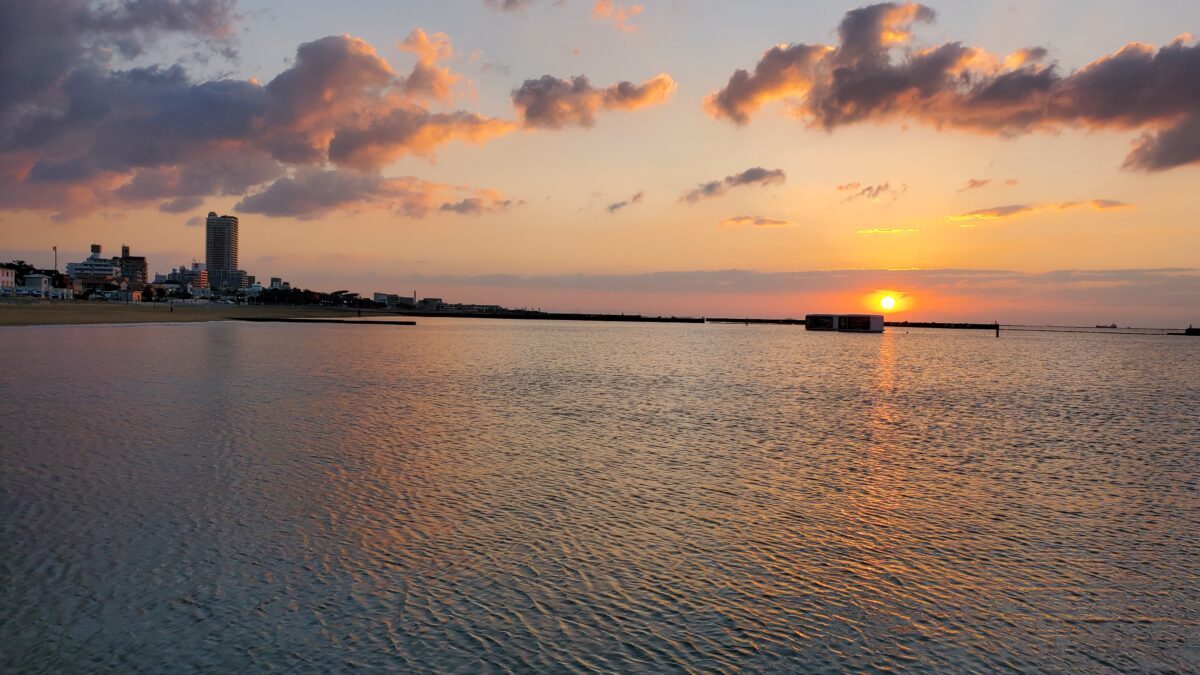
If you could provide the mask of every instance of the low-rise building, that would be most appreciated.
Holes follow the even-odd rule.
[[[91,255],[81,262],[67,264],[67,273],[72,279],[76,288],[81,291],[91,288],[95,288],[114,283],[121,274],[121,269],[119,263],[115,263],[113,258],[102,257],[102,248],[100,244],[92,244],[91,249]]]
[[[113,258],[113,262],[119,266],[121,279],[128,284],[131,289],[142,290],[148,281],[148,265],[145,256],[131,256],[129,245],[123,245],[121,258]]]
[[[51,277],[43,274],[25,274],[22,286],[24,290],[40,297],[48,297],[53,286]]]
[[[0,295],[13,293],[15,289],[15,282],[16,268],[9,265],[0,265]]]

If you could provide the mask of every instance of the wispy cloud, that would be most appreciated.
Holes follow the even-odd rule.
[[[490,190],[478,191],[477,196],[466,197],[456,202],[448,202],[441,204],[438,211],[473,216],[504,212],[525,204],[524,200],[518,201],[504,198],[500,193]]]
[[[1039,213],[1052,212],[1062,212],[1089,208],[1098,211],[1105,211],[1132,208],[1131,204],[1113,200],[1103,199],[1094,199],[1086,201],[1074,201],[1039,204],[1017,204],[980,209],[949,217],[949,221],[958,222],[965,227],[973,227],[976,221],[989,221],[1002,220]]]
[[[644,192],[640,191],[627,199],[611,203],[606,207],[606,211],[611,214],[614,214],[632,204],[639,204],[643,202],[644,198]]]
[[[725,219],[720,222],[718,226],[723,229],[733,229],[747,226],[761,228],[772,228],[789,227],[796,224],[790,221],[770,218],[754,215],[756,216],[738,216]]]
[[[970,178],[966,182],[957,192],[964,192],[985,187],[993,183],[994,179],[982,179]],[[1019,183],[1018,179],[1011,178],[1003,181],[1003,185],[1007,187],[1014,186]]]
[[[780,184],[786,182],[786,173],[781,169],[768,170],[761,167],[753,167],[737,174],[729,175],[722,179],[703,183],[694,189],[686,192],[680,197],[680,201],[692,204],[704,199],[721,196],[733,188],[752,185],[764,186]]]
[[[411,177],[389,177],[349,170],[330,170],[307,168],[279,179],[260,191],[243,198],[234,208],[241,213],[255,213],[274,217],[315,218],[334,212],[375,210],[392,212],[401,217],[422,218],[436,211],[473,215],[505,211],[520,203],[506,198],[494,190],[455,187]]]
[[[638,4],[621,5],[611,0],[596,0],[592,10],[592,16],[596,19],[611,22],[615,29],[625,32],[634,32],[639,28],[629,22],[644,10],[643,6]]]
[[[908,187],[907,184],[902,184],[897,188],[892,188],[889,182],[879,185],[874,185],[862,187],[852,194],[846,197],[843,201],[848,202],[860,199],[865,199],[872,202],[878,202],[889,197],[888,201],[894,201],[907,191]],[[839,190],[846,191],[854,189],[848,187],[844,189],[839,185]],[[857,182],[849,185],[858,186]]]
[[[512,12],[523,11],[527,9],[533,4],[533,0],[484,0],[485,6],[501,11]]]
[[[862,184],[857,181],[852,181],[844,184],[840,184],[835,188],[839,191],[845,191],[856,190],[860,188]]]
[[[856,233],[860,235],[888,235],[914,233],[919,232],[919,228],[874,228],[857,230]]]

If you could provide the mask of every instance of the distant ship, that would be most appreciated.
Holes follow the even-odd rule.
[[[1109,325],[1097,325],[1094,327],[1098,328],[1102,328],[1115,329],[1119,326],[1115,323],[1113,323]]]

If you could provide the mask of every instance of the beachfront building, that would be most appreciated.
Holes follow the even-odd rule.
[[[9,265],[0,265],[0,295],[9,295],[13,293],[15,289],[15,280],[16,268]]]
[[[403,296],[396,294],[381,293],[377,292],[373,294],[373,300],[377,303],[382,304],[391,309],[415,309],[415,300],[408,296]]]
[[[148,265],[145,256],[130,256],[130,246],[123,244],[121,257],[113,260],[120,267],[120,279],[132,290],[142,290],[148,282]]]
[[[239,222],[236,216],[219,216],[214,212],[210,212],[206,220],[206,264],[209,288],[218,291],[239,290],[247,285],[247,274],[238,268],[238,234]]]
[[[193,261],[190,267],[182,265],[165,275],[157,274],[155,278],[155,284],[162,285],[168,293],[183,291],[194,293],[201,289],[208,289],[208,274],[204,264]]]
[[[31,293],[40,297],[48,297],[53,286],[51,277],[44,274],[26,274],[24,277],[22,287],[27,293]]]
[[[83,261],[67,264],[67,273],[71,278],[77,290],[81,292],[88,289],[96,288],[115,283],[122,273],[119,263],[114,262],[115,258],[110,258],[102,256],[102,246],[98,244],[91,244],[91,255]]]

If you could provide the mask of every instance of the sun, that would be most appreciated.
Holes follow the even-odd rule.
[[[895,308],[896,304],[895,298],[889,295],[884,297],[880,299],[879,303],[882,308],[889,311]]]

